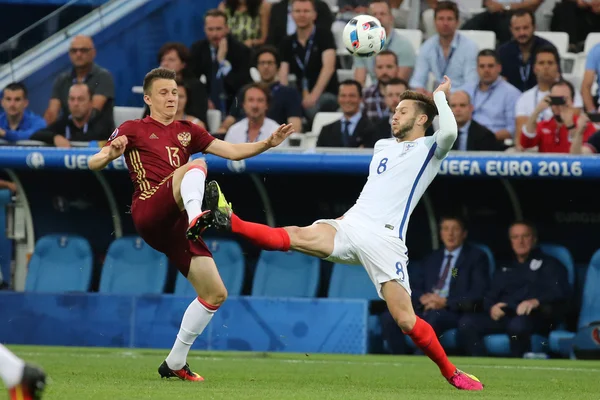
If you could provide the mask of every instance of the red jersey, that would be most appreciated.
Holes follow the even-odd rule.
[[[558,153],[569,153],[571,145],[571,141],[569,137],[569,133],[564,124],[559,128],[555,117],[551,119],[539,122],[537,124],[535,137],[529,137],[522,133],[520,137],[521,144],[524,148],[539,147],[539,152]],[[586,129],[583,135],[583,143],[587,142],[588,138],[596,131],[593,124],[588,122]],[[576,124],[579,116],[575,114],[573,123]]]
[[[120,136],[127,136],[128,143],[124,154],[129,173],[134,186],[133,198],[136,199],[144,193],[152,194],[154,188],[173,174],[177,168],[187,163],[192,154],[203,152],[215,138],[204,129],[195,124],[188,121],[174,121],[167,126],[149,117],[139,120],[126,121],[113,132],[106,145],[110,145],[111,141]]]

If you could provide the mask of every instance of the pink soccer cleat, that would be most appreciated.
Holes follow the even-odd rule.
[[[477,377],[474,376],[457,369],[452,377],[448,378],[448,382],[457,389],[473,391],[478,391],[483,390],[483,386]]]

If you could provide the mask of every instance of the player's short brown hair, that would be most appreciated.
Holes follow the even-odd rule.
[[[158,67],[154,69],[147,73],[144,78],[143,85],[143,91],[145,95],[149,95],[152,87],[152,83],[156,80],[161,79],[165,79],[176,80],[176,75],[175,71],[165,68]]]
[[[414,101],[415,106],[418,113],[426,114],[427,120],[424,126],[424,129],[428,129],[431,125],[435,116],[438,115],[438,111],[433,99],[427,96],[417,92],[409,90],[407,90],[400,95],[400,102],[404,100],[410,100]]]

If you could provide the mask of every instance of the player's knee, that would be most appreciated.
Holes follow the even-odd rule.
[[[416,322],[416,317],[414,313],[400,308],[397,308],[391,312],[392,316],[398,325],[404,332],[408,332],[412,330]]]
[[[188,171],[192,169],[197,168],[201,169],[206,172],[207,172],[207,165],[204,159],[196,159],[189,162],[187,168]]]
[[[220,306],[224,303],[228,296],[228,292],[224,285],[221,286],[213,289],[213,291],[207,295],[205,300],[212,305],[216,306]]]

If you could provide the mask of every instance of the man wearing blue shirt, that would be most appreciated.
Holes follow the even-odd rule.
[[[438,33],[424,42],[420,49],[413,75],[410,81],[410,87],[423,94],[432,95],[427,89],[427,84],[430,73],[434,75],[436,82],[442,82],[445,74],[453,81],[453,89],[459,89],[466,83],[476,77],[476,63],[478,47],[475,42],[457,32],[459,20],[459,12],[455,2],[445,1],[438,3],[435,12],[435,22]]]
[[[473,119],[478,123],[492,131],[498,140],[502,140],[514,137],[515,121],[515,105],[522,92],[499,76],[502,69],[497,53],[493,50],[489,49],[485,49],[479,52],[477,60],[477,70],[480,78],[478,82],[473,82],[466,85],[462,88],[470,95],[473,108]]]
[[[11,142],[15,142],[21,140],[27,140],[35,132],[46,127],[46,122],[42,117],[35,114],[27,109],[28,103],[27,88],[21,83],[11,83],[4,88],[1,104],[4,112],[0,112],[0,139]]]

